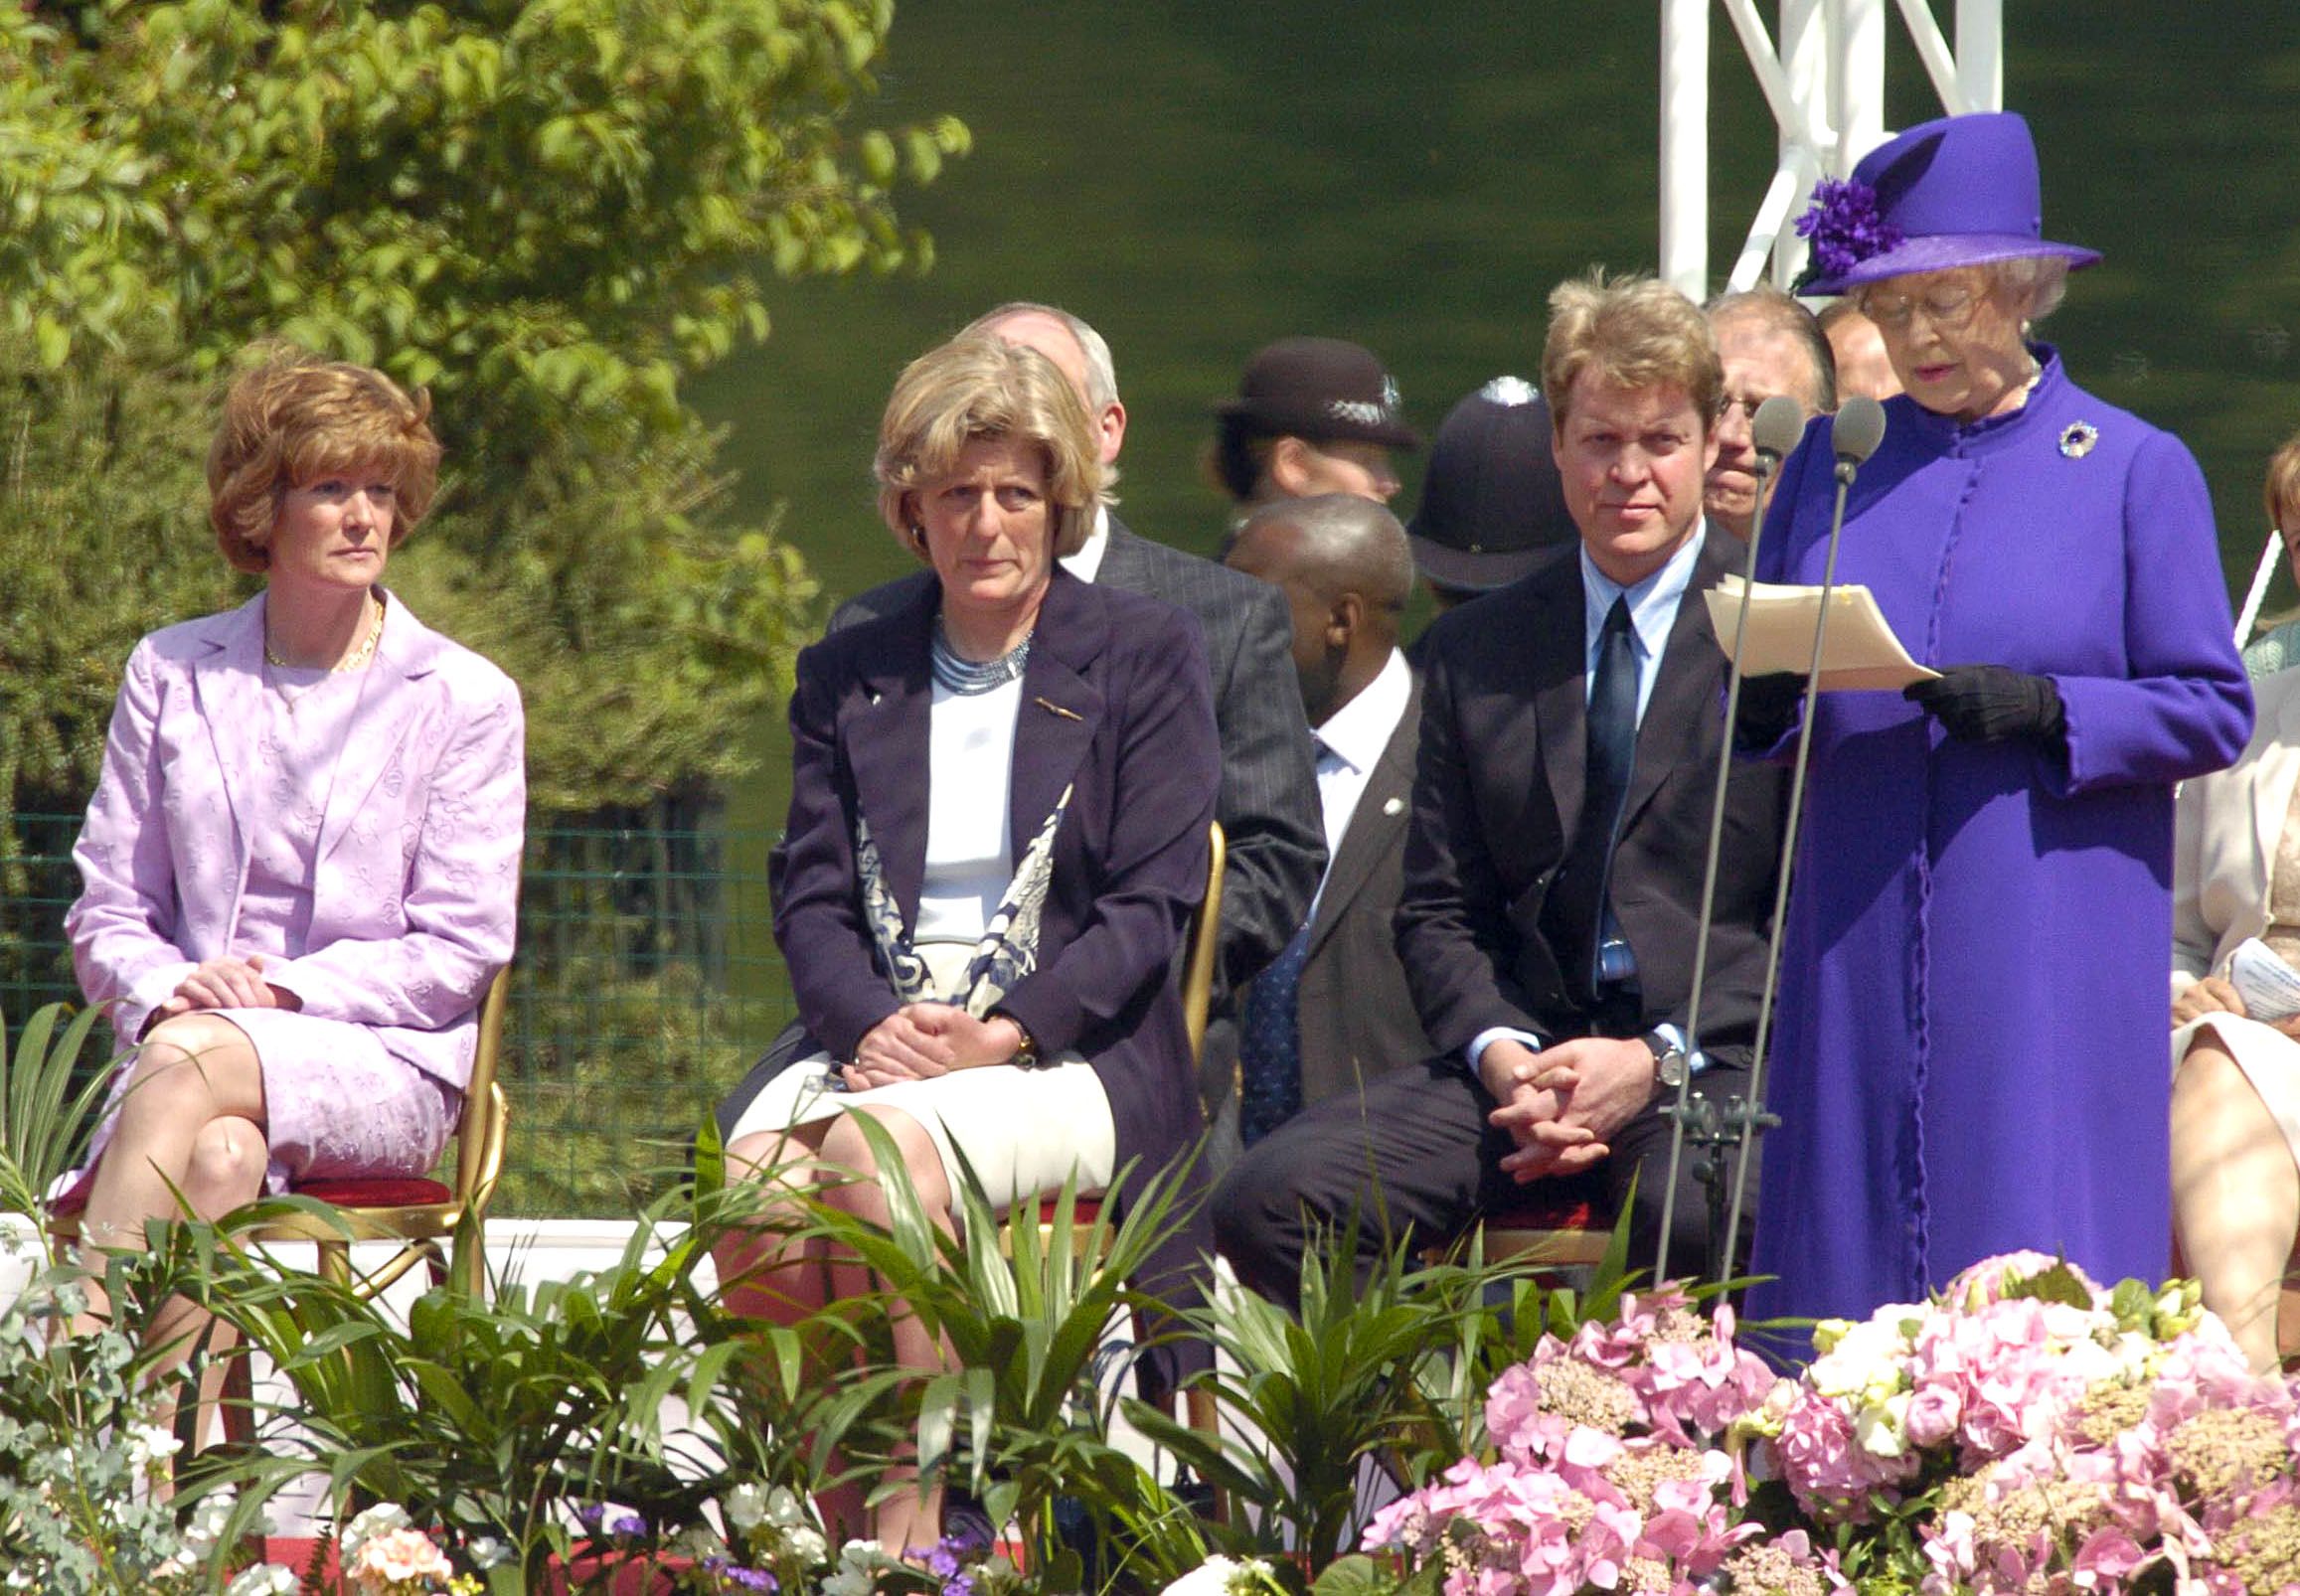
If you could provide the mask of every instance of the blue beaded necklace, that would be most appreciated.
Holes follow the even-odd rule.
[[[949,642],[942,617],[938,612],[933,623],[930,651],[931,671],[936,684],[956,696],[977,696],[991,692],[1023,676],[1033,640],[1028,636],[1012,650],[992,660],[978,663],[960,657]]]

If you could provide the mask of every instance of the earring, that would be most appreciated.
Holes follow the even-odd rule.
[[[923,555],[926,549],[926,539],[924,531],[921,525],[913,523],[907,532],[914,548]]]

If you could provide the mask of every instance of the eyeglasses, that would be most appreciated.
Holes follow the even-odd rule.
[[[1969,286],[1937,288],[1916,296],[1898,292],[1864,291],[1857,300],[1858,308],[1878,325],[1900,329],[1908,326],[1919,309],[1934,328],[1952,332],[1961,330],[1973,320],[1983,295]]]
[[[1727,419],[1737,410],[1745,421],[1752,425],[1758,409],[1771,396],[1762,395],[1736,396],[1726,394],[1722,399],[1719,417],[1721,421]],[[1809,421],[1815,412],[1802,399],[1794,395],[1788,395],[1797,402],[1802,418]]]

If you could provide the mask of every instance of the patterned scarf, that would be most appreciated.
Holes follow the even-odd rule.
[[[1030,844],[968,963],[961,992],[942,1000],[904,929],[901,912],[885,882],[879,852],[866,821],[858,813],[855,825],[855,854],[862,886],[862,903],[883,969],[901,1002],[945,1001],[955,1003],[976,1019],[982,1018],[1036,968],[1042,913],[1050,883],[1054,839],[1073,790],[1068,785]]]

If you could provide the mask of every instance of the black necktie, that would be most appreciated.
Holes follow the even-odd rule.
[[[1629,612],[1625,597],[1617,597],[1601,628],[1588,698],[1583,799],[1568,858],[1562,863],[1550,899],[1552,946],[1565,972],[1570,994],[1576,1001],[1594,1008],[1603,987],[1626,974],[1626,951],[1607,900],[1610,864],[1635,752],[1639,678]],[[1618,974],[1607,974],[1606,942],[1616,944],[1615,962],[1625,966]]]

